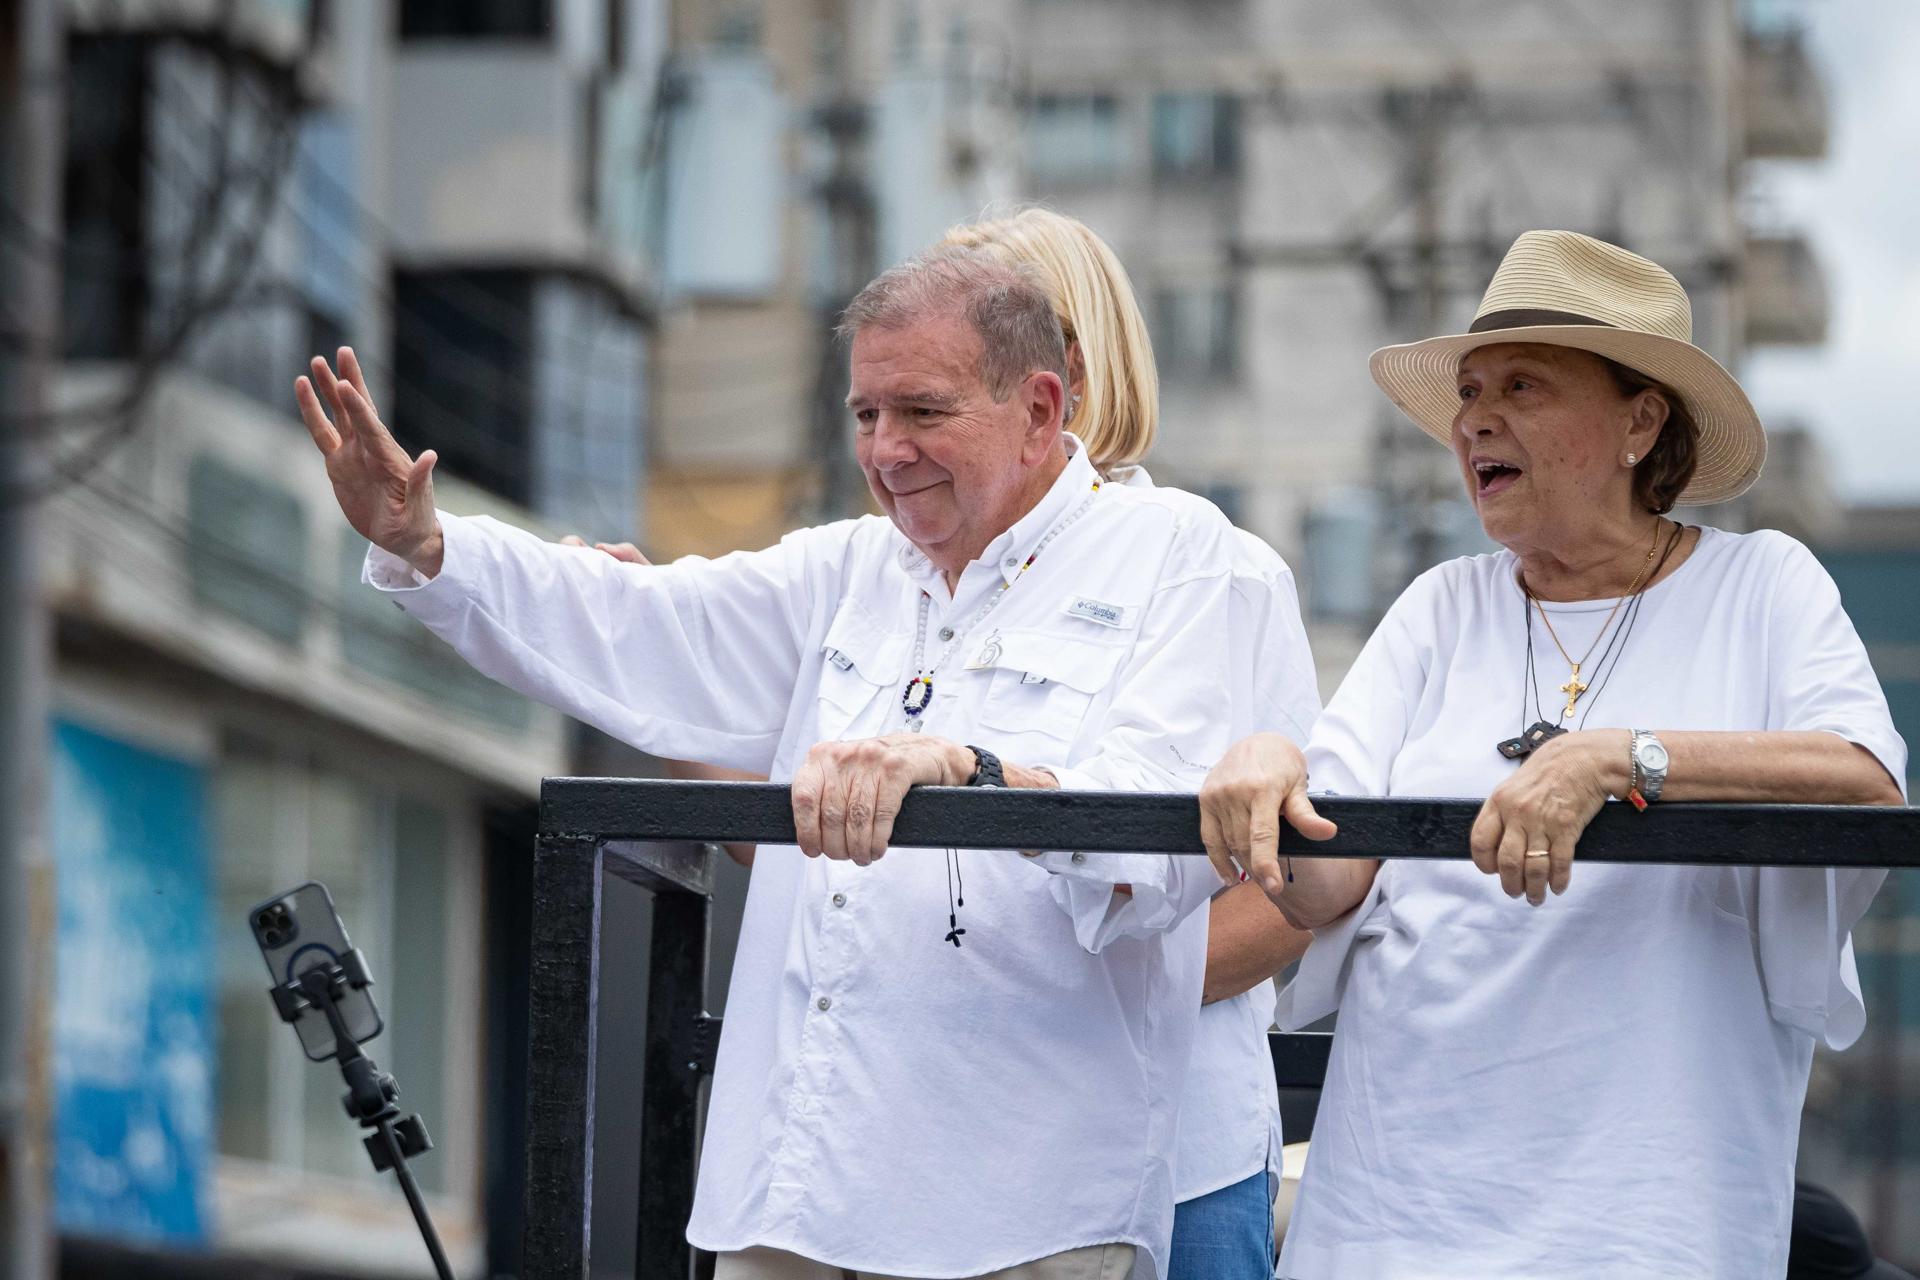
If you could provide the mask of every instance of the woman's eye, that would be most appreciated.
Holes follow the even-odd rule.
[[[1529,380],[1522,378],[1515,378],[1511,384],[1511,389],[1517,391],[1529,389],[1533,386]]]
[[[1473,398],[1477,393],[1476,388],[1466,385],[1459,386],[1459,395],[1462,400],[1468,400]]]

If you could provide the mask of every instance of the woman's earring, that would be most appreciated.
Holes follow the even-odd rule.
[[[1633,453],[1628,453],[1626,456],[1626,464],[1630,467],[1637,463],[1637,455]]]

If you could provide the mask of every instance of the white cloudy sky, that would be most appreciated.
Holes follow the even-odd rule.
[[[1768,219],[1804,229],[1825,268],[1832,306],[1828,343],[1820,349],[1760,351],[1749,359],[1742,378],[1769,423],[1805,422],[1822,436],[1836,483],[1845,497],[1858,501],[1920,501],[1920,278],[1920,3],[1915,0],[1812,0],[1804,5],[1816,58],[1824,73],[1831,110],[1830,154],[1818,163],[1768,164],[1756,178],[1755,194]]]

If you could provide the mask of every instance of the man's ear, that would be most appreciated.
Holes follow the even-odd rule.
[[[1016,394],[1026,416],[1026,426],[1022,449],[1022,460],[1028,465],[1037,465],[1059,447],[1065,401],[1065,388],[1058,374],[1050,371],[1038,371],[1028,376]]]

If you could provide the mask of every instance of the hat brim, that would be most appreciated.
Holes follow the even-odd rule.
[[[1696,471],[1678,501],[1680,505],[1707,505],[1727,501],[1747,491],[1760,475],[1767,453],[1765,431],[1748,397],[1731,374],[1701,348],[1669,337],[1596,325],[1553,325],[1523,327],[1441,337],[1381,348],[1370,356],[1369,369],[1376,383],[1414,423],[1441,443],[1451,445],[1453,424],[1459,410],[1458,367],[1463,354],[1485,346],[1508,343],[1541,343],[1585,350],[1612,359],[1661,382],[1682,397],[1699,430]]]

